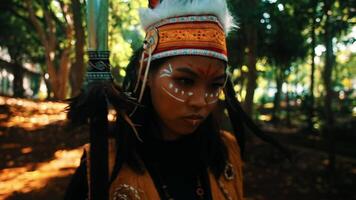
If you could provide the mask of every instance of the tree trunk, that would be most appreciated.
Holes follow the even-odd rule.
[[[257,45],[257,31],[255,23],[246,23],[245,26],[247,42],[247,46],[248,50],[247,55],[248,79],[246,89],[246,94],[244,100],[244,108],[245,112],[251,116],[253,111],[253,105],[254,93],[257,86],[256,79],[257,81],[257,71],[256,67],[257,57],[256,53]],[[246,2],[247,6],[248,9],[252,10],[256,10],[257,8],[257,1],[255,0],[250,0]],[[254,21],[253,17],[248,21]]]
[[[22,68],[21,64],[17,63],[16,61],[14,62],[10,62],[0,59],[0,65],[10,72],[13,73],[14,76],[13,85],[14,96],[17,97],[23,97],[24,93],[23,83],[24,71],[25,71],[24,68]]]
[[[244,101],[244,108],[247,114],[249,114],[251,117],[253,110],[253,105],[254,93],[257,86],[256,80],[257,80],[256,58],[255,52],[252,52],[250,51],[247,56],[248,56],[248,70],[249,68],[248,74],[248,78],[246,88],[246,93]]]
[[[277,91],[275,92],[273,104],[272,117],[272,122],[276,125],[278,124],[279,120],[278,114],[280,110],[280,105],[282,89],[283,80],[284,80],[283,74],[283,70],[278,67],[276,70],[276,87]]]
[[[24,97],[24,90],[23,85],[24,71],[21,65],[21,64],[16,63],[15,65],[14,63],[13,75],[14,73],[13,89],[14,93],[14,97],[18,97],[20,98]]]
[[[67,42],[65,47],[63,47],[62,51],[56,49],[58,45],[56,35],[57,31],[55,21],[49,7],[49,2],[45,1],[41,4],[44,16],[43,21],[38,19],[36,12],[33,8],[32,1],[26,0],[26,5],[28,9],[30,21],[31,21],[38,34],[45,51],[45,61],[47,69],[49,76],[49,81],[50,87],[54,94],[54,98],[62,100],[66,98],[67,85],[68,77],[68,72],[70,65],[70,57],[69,53],[71,48],[71,42]],[[60,2],[62,13],[66,22],[66,23],[63,27],[67,40],[72,40],[72,24],[68,10],[68,6],[61,1]],[[63,53],[60,54],[60,60],[59,65],[57,68],[55,60],[59,55],[58,51]]]
[[[333,89],[332,82],[331,77],[332,79],[332,74],[333,68],[335,61],[333,50],[333,42],[332,44],[333,35],[331,17],[331,8],[333,4],[333,0],[325,0],[325,4],[324,13],[326,17],[325,28],[325,44],[326,50],[325,63],[325,67],[323,72],[323,76],[326,93],[324,100],[324,105],[326,120],[325,127],[326,134],[328,138],[329,146],[329,168],[332,173],[335,171],[336,158],[335,153],[335,138],[333,130],[334,124],[334,118],[332,108]]]
[[[292,127],[291,116],[291,111],[290,98],[289,94],[290,96],[290,91],[289,93],[288,89],[285,95],[286,111],[286,123],[287,127],[291,128]]]
[[[75,40],[76,41],[75,46],[75,61],[70,70],[70,75],[71,95],[72,97],[77,96],[79,93],[83,82],[85,70],[84,61],[84,47],[85,41],[84,28],[82,22],[82,7],[79,0],[73,0],[71,5],[72,7],[73,18],[74,22]]]
[[[58,81],[58,94],[57,94],[59,99],[66,99],[68,85],[69,71],[71,65],[70,61],[69,48],[67,48],[62,52],[60,62],[59,78]]]
[[[314,120],[313,122],[314,114],[314,106],[315,102],[314,91],[315,68],[315,63],[314,59],[315,57],[316,37],[315,31],[316,27],[316,15],[317,3],[316,0],[313,4],[312,24],[311,37],[312,41],[311,42],[311,67],[310,86],[310,92],[309,90],[310,96],[310,100],[309,104],[310,106],[308,110],[307,126],[307,130],[309,131],[313,131],[314,129]]]

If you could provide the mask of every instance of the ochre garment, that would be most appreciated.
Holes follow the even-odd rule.
[[[208,170],[210,188],[213,200],[223,200],[227,199],[236,200],[243,200],[242,162],[240,156],[240,150],[237,144],[235,137],[231,134],[227,132],[222,132],[222,137],[228,150],[229,160],[233,168],[234,175],[232,180],[228,180],[224,174],[217,180],[211,171]],[[109,199],[114,200],[120,199],[118,196],[126,197],[126,199],[135,200],[160,200],[160,196],[150,175],[146,170],[144,174],[139,174],[134,171],[125,164],[124,164],[120,170],[119,174],[110,186]],[[111,173],[113,167],[115,155],[114,144],[113,142],[109,142],[109,147],[110,151],[109,155],[109,173]]]

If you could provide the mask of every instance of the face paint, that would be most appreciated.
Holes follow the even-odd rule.
[[[152,102],[152,106],[160,119],[163,139],[173,139],[185,135],[193,133],[199,126],[209,115],[216,107],[218,99],[218,94],[224,83],[226,65],[223,61],[209,57],[199,56],[174,56],[169,58],[162,64],[155,66],[157,70],[152,70],[149,79],[150,95]],[[199,115],[200,119],[196,119],[191,115]],[[200,73],[200,71],[205,73]]]
[[[166,86],[161,86],[161,87],[165,93],[166,93],[174,99],[180,102],[184,102],[187,101],[183,99],[184,97],[185,91],[180,89],[177,86],[176,88],[172,82],[171,82],[168,84],[168,88],[164,87]],[[173,70],[171,64],[170,64],[165,68],[163,69],[160,75],[160,78],[168,77],[171,78],[172,76]]]
[[[195,92],[189,91],[185,91],[187,90],[183,88],[178,85],[178,84],[174,83],[173,72],[174,72],[171,64],[168,64],[168,66],[162,69],[159,75],[160,79],[162,79],[162,85],[161,87],[164,92],[177,101],[182,103],[186,102],[189,98],[193,97],[194,93]],[[208,104],[213,104],[217,102],[218,100],[219,95],[222,90],[223,87],[215,88],[214,86],[214,89],[210,89],[208,90],[210,91],[205,93],[205,102]],[[208,70],[208,73],[210,73],[210,70]]]

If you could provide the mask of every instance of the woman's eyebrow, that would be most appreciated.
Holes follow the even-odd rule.
[[[223,80],[223,82],[226,78],[226,75],[224,74],[219,76],[218,76],[213,79],[215,81]]]
[[[199,76],[196,72],[192,70],[188,67],[180,67],[175,69],[178,71],[184,73],[186,73],[194,77],[195,78],[199,77]],[[227,75],[223,74],[219,76],[213,78],[213,81],[225,80],[226,76]]]
[[[186,73],[196,78],[196,77],[200,77],[199,76],[196,72],[192,70],[188,67],[181,67],[174,69],[180,72]]]

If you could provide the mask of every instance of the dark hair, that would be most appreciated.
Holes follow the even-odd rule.
[[[227,147],[224,144],[220,135],[220,128],[217,122],[217,118],[214,113],[211,113],[204,122],[200,125],[196,131],[200,148],[200,156],[204,164],[210,168],[213,174],[217,177],[221,175],[225,167],[228,157]],[[131,127],[122,119],[118,118],[116,125],[120,130],[115,133],[117,147],[117,156],[111,180],[113,181],[117,175],[123,163],[126,163],[130,168],[139,173],[144,173],[144,167],[137,151],[140,142],[136,137]],[[143,139],[149,137],[158,137],[151,135],[156,133],[150,130],[156,129],[158,125],[156,114],[151,101],[150,93],[150,89],[146,87],[141,104],[136,111],[131,117],[131,120],[136,124],[140,124],[137,128],[140,135]],[[137,81],[137,69],[142,49],[140,49],[134,53],[126,70],[126,75],[123,82],[123,87],[126,92],[132,92]],[[156,71],[167,59],[160,59],[151,62],[150,73]]]
[[[143,97],[142,104],[130,119],[128,115],[134,106],[135,102],[132,97],[136,94],[131,94],[137,81],[137,68],[140,62],[142,48],[134,53],[128,66],[126,76],[123,82],[123,87],[120,87],[112,82],[96,82],[88,86],[91,86],[83,91],[77,96],[69,100],[68,112],[67,116],[70,126],[74,126],[88,123],[89,119],[93,118],[97,119],[106,118],[107,114],[107,105],[105,99],[112,105],[117,112],[117,116],[112,135],[116,141],[117,152],[113,171],[110,180],[113,181],[116,177],[123,163],[127,163],[130,168],[139,173],[144,173],[143,164],[138,153],[138,145],[140,141],[137,139],[132,127],[132,122],[142,126],[137,129],[145,129],[145,137],[154,131],[148,131],[153,127],[158,127],[153,117],[144,117],[147,116],[155,116],[155,112],[152,106],[149,89],[146,89]],[[225,101],[222,102],[227,111],[235,135],[240,148],[241,157],[243,157],[245,142],[245,127],[261,139],[275,146],[291,160],[291,155],[290,151],[279,143],[273,138],[263,132],[243,110],[241,105],[236,96],[232,82],[229,77],[226,86],[224,89]],[[228,153],[220,135],[220,129],[213,111],[208,117],[198,128],[196,132],[199,137],[202,160],[212,171],[217,178],[222,174],[228,157]],[[104,154],[107,148],[104,141],[106,136],[107,124],[104,120],[102,124],[97,123],[91,127],[102,131],[106,134],[91,134],[90,141],[96,145],[97,151],[94,152],[97,158]],[[151,62],[151,66],[153,73],[165,60],[163,59]],[[92,163],[98,167],[108,168],[97,163]]]

